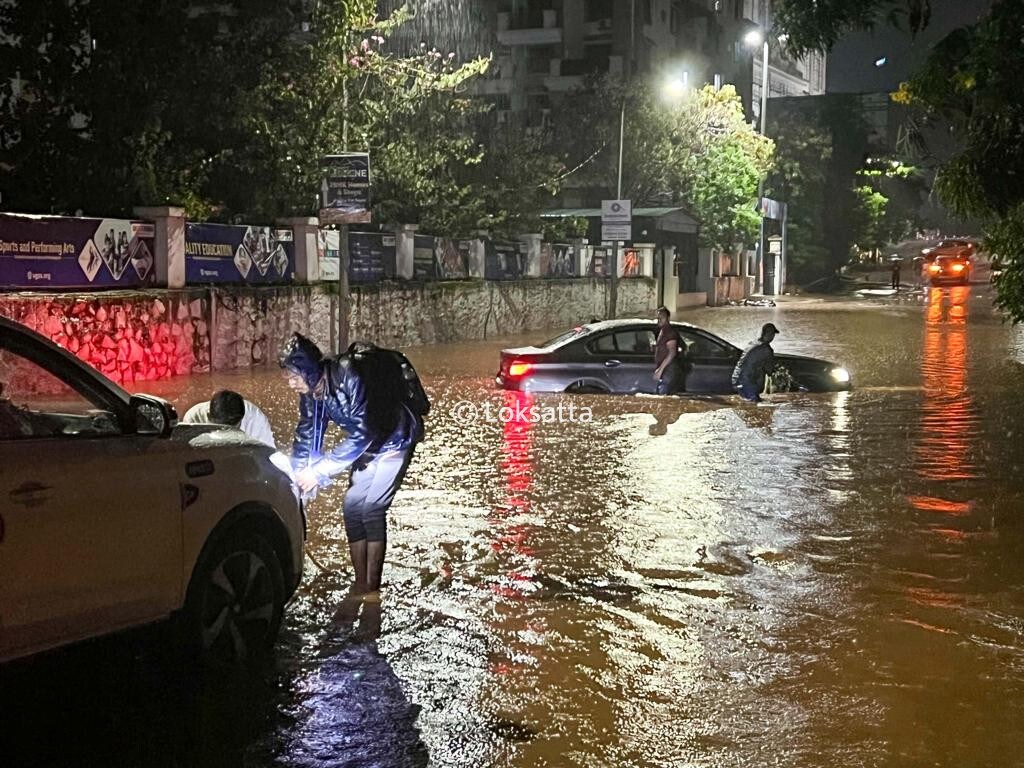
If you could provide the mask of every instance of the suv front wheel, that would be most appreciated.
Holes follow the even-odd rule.
[[[285,593],[281,565],[273,549],[263,537],[256,532],[243,530],[229,533],[210,550],[197,567],[190,585],[186,613],[193,646],[203,661],[213,666],[229,666],[259,661],[269,653],[276,639],[282,617]]]

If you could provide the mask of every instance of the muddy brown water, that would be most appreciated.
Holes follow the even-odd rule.
[[[435,403],[427,437],[393,506],[379,638],[368,641],[335,614],[349,582],[339,488],[322,495],[311,508],[309,550],[326,570],[308,562],[302,589],[288,611],[273,671],[216,688],[161,666],[141,640],[85,648],[33,666],[8,685],[5,707],[22,727],[42,733],[16,752],[26,765],[64,754],[67,764],[385,766],[1011,766],[1024,762],[1024,438],[1020,401],[1024,388],[1024,334],[993,314],[987,286],[930,290],[915,299],[793,302],[780,307],[701,310],[684,317],[743,344],[769,319],[782,329],[775,349],[824,357],[849,366],[856,389],[848,393],[778,395],[768,407],[741,406],[733,397],[675,401],[653,398],[517,395],[492,388],[499,347],[545,336],[409,350]],[[183,378],[148,388],[184,407],[222,386],[234,388],[263,405],[283,443],[294,423],[294,400],[275,371]],[[591,407],[594,418],[571,423],[465,420],[463,401],[496,414],[502,406]],[[371,637],[376,615],[360,619]]]

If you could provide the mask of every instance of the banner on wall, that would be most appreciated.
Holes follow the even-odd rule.
[[[560,244],[542,243],[540,254],[540,276],[551,278],[568,277],[577,277],[576,255],[574,247],[570,244]]]
[[[340,279],[340,232],[333,230],[327,230],[319,229],[318,234],[319,275],[321,280],[335,282]]]
[[[488,241],[486,249],[485,268],[485,278],[489,279],[502,280],[518,279],[524,277],[526,257],[521,243]]]
[[[372,282],[384,279],[394,278],[396,261],[396,236],[379,233],[368,233],[352,232],[349,236],[349,279],[354,282]]]
[[[276,229],[268,227],[188,223],[186,227],[186,282],[190,284],[205,283],[244,283],[253,284],[286,282],[292,279],[294,272],[294,241],[292,229]]]
[[[138,287],[152,285],[155,279],[154,248],[154,227],[152,223],[128,220],[0,214],[0,287],[29,289]]]
[[[612,249],[605,247],[590,247],[584,272],[586,277],[606,277],[610,274],[609,270],[612,260]]]
[[[469,277],[469,265],[471,253],[471,241],[446,238],[437,238],[435,245],[435,258],[437,274],[440,279],[444,280],[463,279]]]
[[[417,235],[414,238],[413,279],[418,280],[433,280],[438,279],[439,275],[435,254],[436,242],[437,238],[427,235]]]

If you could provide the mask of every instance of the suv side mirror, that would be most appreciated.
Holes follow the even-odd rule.
[[[165,400],[147,395],[132,395],[129,402],[129,406],[132,414],[134,433],[141,435],[152,435],[162,437],[168,437],[177,422],[177,414],[173,406]]]

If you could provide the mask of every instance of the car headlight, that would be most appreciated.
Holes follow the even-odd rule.
[[[842,367],[838,367],[830,369],[830,375],[833,380],[838,383],[849,383],[851,378],[848,370]]]

